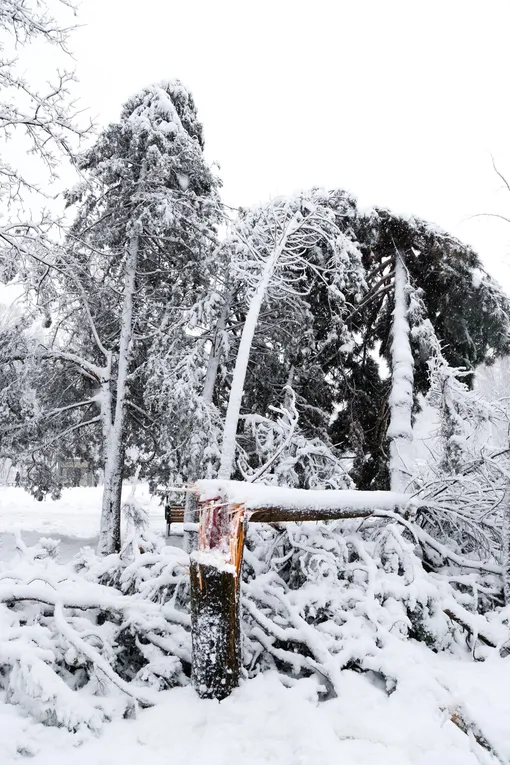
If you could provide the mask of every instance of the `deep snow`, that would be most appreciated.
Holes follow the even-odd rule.
[[[55,501],[48,499],[38,502],[21,488],[0,486],[0,560],[8,560],[15,549],[15,541],[14,534],[19,531],[25,543],[30,545],[35,543],[41,536],[49,536],[60,541],[60,558],[64,561],[69,560],[84,545],[96,546],[98,538],[101,501],[101,487],[63,489],[61,500]],[[148,508],[151,525],[154,531],[163,534],[165,529],[164,514],[163,508],[158,499],[150,495],[147,484],[140,484],[136,490],[136,497],[143,506]],[[123,499],[127,499],[131,491],[131,486],[124,486]]]
[[[143,762],[153,765],[166,765],[171,762],[193,765],[216,765],[277,763],[281,765],[425,765],[476,765],[479,761],[470,750],[469,740],[444,714],[438,713],[435,694],[419,684],[425,678],[415,677],[411,666],[409,685],[396,691],[389,697],[360,674],[343,672],[345,688],[343,697],[318,704],[314,680],[303,680],[290,689],[284,688],[274,674],[267,674],[246,682],[229,698],[222,702],[199,700],[190,687],[164,692],[160,705],[139,713],[137,719],[115,721],[105,726],[97,739],[88,733],[77,737],[61,729],[47,728],[22,716],[16,707],[4,705],[0,714],[0,761],[5,765],[19,763],[22,754],[30,756],[33,765],[136,765]],[[470,702],[479,719],[498,717],[500,739],[504,736],[510,708],[508,689],[509,667],[501,677],[501,667],[470,665],[469,669],[437,657],[449,680],[457,685],[459,693]]]
[[[46,727],[26,716],[19,707],[6,704],[0,696],[0,765],[13,765],[28,757],[34,765],[138,765],[142,762],[158,765],[174,762],[189,765],[216,765],[277,763],[283,765],[471,765],[497,762],[485,752],[472,753],[470,739],[452,723],[452,695],[510,762],[510,658],[479,663],[460,660],[447,655],[434,655],[422,644],[423,661],[416,663],[416,649],[407,652],[405,643],[400,643],[400,660],[406,668],[405,679],[390,696],[365,676],[351,671],[342,671],[343,692],[340,698],[318,703],[316,680],[299,680],[292,688],[284,688],[273,673],[244,682],[232,696],[221,703],[199,700],[190,687],[166,691],[157,707],[139,712],[136,720],[118,720],[104,726],[98,738],[88,731],[74,735],[62,729]],[[13,552],[12,534],[20,530],[26,542],[33,542],[39,536],[61,536],[65,540],[63,557],[69,557],[81,546],[97,539],[101,489],[67,489],[60,501],[37,503],[20,489],[0,487],[0,556],[5,560]],[[148,509],[154,530],[164,533],[164,519],[161,507],[142,485],[136,495]],[[442,702],[445,686],[450,690],[450,706],[446,709]]]

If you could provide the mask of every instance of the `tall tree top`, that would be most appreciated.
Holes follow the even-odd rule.
[[[99,180],[109,186],[121,183],[125,192],[130,182],[135,183],[143,182],[143,189],[149,192],[154,185],[161,191],[161,185],[179,192],[190,192],[202,197],[208,195],[220,184],[203,160],[203,133],[193,98],[180,81],[174,80],[143,88],[124,104],[119,121],[108,126],[100,136],[94,146],[82,156],[81,168],[90,171]]]
[[[497,283],[485,272],[478,254],[470,247],[439,227],[414,216],[404,218],[384,209],[377,208],[362,215],[356,224],[356,233],[364,254],[365,265],[369,273],[368,281],[380,280],[382,264],[393,260],[396,249],[402,253],[411,282],[420,292],[428,316],[451,364],[472,370],[480,363],[508,353],[510,349],[510,304]],[[387,301],[382,311],[379,336],[385,346],[388,335],[388,319],[392,301]]]
[[[126,102],[121,113],[121,121],[127,120],[131,123],[137,123],[139,131],[151,132],[155,130],[171,135],[183,131],[197,140],[202,150],[204,145],[202,124],[198,121],[197,112],[193,97],[180,80],[176,79],[162,82],[145,88],[137,93]]]

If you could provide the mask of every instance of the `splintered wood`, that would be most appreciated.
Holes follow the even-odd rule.
[[[191,555],[190,572],[192,630],[192,680],[199,697],[223,700],[238,684],[241,666],[240,586],[244,539],[245,511],[244,504],[229,504],[217,497],[201,503],[197,552]]]
[[[242,560],[242,555],[244,540],[245,509],[243,504],[227,504],[218,497],[203,503],[200,508],[200,515],[198,549],[202,552],[214,552],[223,556],[225,564],[229,564],[234,566],[236,573],[240,571]]]
[[[230,554],[230,561],[234,566],[237,574],[240,575],[243,553],[245,529],[245,509],[244,505],[240,504],[231,506],[232,515],[231,522],[232,531],[229,542]]]

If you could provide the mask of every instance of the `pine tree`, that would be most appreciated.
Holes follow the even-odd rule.
[[[430,386],[428,362],[439,346],[448,365],[466,370],[465,381],[470,385],[476,365],[508,352],[510,334],[507,302],[496,283],[484,273],[475,251],[432,225],[415,218],[402,219],[385,210],[359,211],[354,198],[341,190],[328,193],[315,190],[301,196],[320,205],[336,230],[336,256],[324,242],[309,247],[298,261],[276,275],[261,308],[243,391],[243,411],[238,441],[243,450],[243,472],[260,469],[264,459],[256,455],[257,439],[253,437],[253,417],[263,417],[266,429],[270,407],[281,407],[283,391],[291,376],[296,396],[300,431],[310,440],[317,438],[334,449],[335,455],[353,459],[353,478],[360,489],[389,487],[388,456],[392,355],[392,327],[395,298],[395,262],[399,252],[406,275],[405,299],[408,304],[409,339],[413,362],[413,411],[418,405],[419,394],[426,394]],[[271,206],[242,211],[232,238],[233,264],[237,271],[237,291],[227,325],[232,327],[230,345],[234,353],[239,339],[235,327],[244,323],[249,292],[259,262],[252,252],[265,252],[263,229],[271,230]],[[224,384],[217,392],[217,404],[225,407]],[[293,205],[292,199],[275,200],[274,205]],[[244,434],[243,421],[250,425]]]
[[[385,369],[391,367],[391,333],[392,313],[395,301],[395,252],[400,253],[408,275],[408,290],[419,296],[421,311],[420,318],[410,316],[411,330],[411,349],[414,359],[414,407],[419,393],[426,394],[430,384],[427,363],[431,355],[430,345],[424,344],[420,329],[424,324],[440,345],[448,365],[466,371],[465,381],[471,386],[476,366],[508,352],[510,348],[510,326],[507,300],[495,282],[483,271],[479,257],[472,249],[440,229],[417,218],[403,219],[385,210],[376,209],[370,213],[354,214],[337,224],[346,227],[356,239],[363,254],[367,292],[347,319],[356,337],[356,351],[346,369],[347,384],[336,393],[340,400],[346,399],[348,403],[340,413],[332,427],[332,438],[346,447],[358,448],[356,480],[360,488],[384,488],[388,486],[386,447],[390,385]],[[357,422],[357,414],[362,408],[355,400],[365,398],[368,389],[371,396],[371,413],[364,411]],[[359,364],[371,371],[360,379]],[[351,433],[363,434],[356,445]]]
[[[203,138],[193,99],[181,83],[176,81],[146,88],[125,104],[119,122],[109,126],[80,162],[87,179],[69,195],[69,203],[77,205],[77,215],[65,245],[54,260],[50,312],[53,318],[52,336],[36,343],[33,352],[39,359],[41,376],[60,374],[62,394],[57,405],[44,412],[44,418],[60,425],[58,440],[72,438],[71,449],[76,449],[78,432],[93,430],[99,446],[105,475],[99,549],[104,554],[120,548],[120,504],[126,454],[132,444],[139,450],[148,439],[143,434],[150,430],[157,443],[160,434],[153,424],[154,417],[143,408],[147,376],[156,363],[151,354],[163,353],[156,341],[164,334],[166,341],[164,364],[178,363],[172,349],[184,342],[191,310],[207,286],[207,262],[218,216],[216,189],[218,183],[203,160]],[[44,431],[38,445],[43,454],[57,440]],[[47,389],[42,378],[39,397],[47,405]]]

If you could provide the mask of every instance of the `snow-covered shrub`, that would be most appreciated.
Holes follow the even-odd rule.
[[[504,619],[478,613],[481,600],[501,596],[501,577],[496,563],[487,565],[488,570],[475,572],[455,563],[433,539],[417,526],[405,521],[371,519],[363,521],[342,521],[314,524],[290,524],[283,528],[250,528],[245,559],[247,578],[244,591],[245,637],[247,672],[252,675],[270,667],[277,669],[285,679],[316,673],[322,679],[326,694],[342,693],[341,669],[347,668],[378,674],[390,693],[404,671],[399,653],[415,645],[417,657],[421,655],[420,642],[435,652],[448,651],[460,656],[482,658],[489,652],[498,652],[510,639],[510,633]],[[430,559],[435,552],[438,570],[434,571],[424,558],[424,550]]]
[[[100,558],[89,548],[85,548],[69,565],[56,562],[57,544],[52,540],[43,540],[33,548],[28,548],[18,538],[17,559],[0,568],[0,683],[9,702],[19,704],[29,713],[46,724],[64,726],[73,732],[85,727],[97,732],[104,720],[120,715],[132,714],[136,707],[153,705],[158,690],[186,683],[190,664],[189,616],[187,612],[187,556],[179,549],[161,546],[143,527],[135,501],[129,506],[132,516],[127,541],[121,554]],[[141,543],[150,545],[145,552]]]
[[[124,595],[157,607],[148,613],[146,608],[130,610],[129,615],[106,615],[116,624],[114,668],[123,679],[148,682],[158,689],[186,683],[189,675],[191,660],[189,640],[189,584],[187,555],[179,549],[164,545],[162,540],[150,531],[146,509],[132,496],[122,507],[128,524],[121,553],[103,558],[89,550],[78,557],[74,565],[88,581],[92,581],[104,587],[114,587]]]

